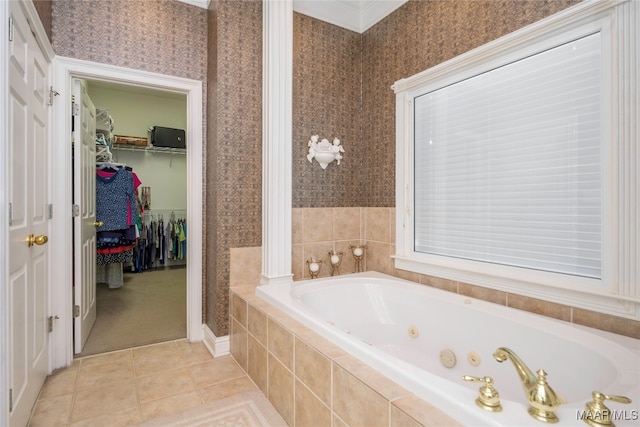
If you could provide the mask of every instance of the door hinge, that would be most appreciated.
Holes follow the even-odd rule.
[[[80,110],[80,105],[74,102],[72,105],[72,115],[75,116],[79,116]]]
[[[54,97],[59,95],[59,92],[55,91],[52,86],[50,86],[49,93],[49,100],[48,104],[49,106],[53,105],[53,101]]]
[[[13,409],[13,405],[12,392],[14,390],[10,389],[9,390],[9,412],[11,413]]]
[[[75,305],[74,308],[74,314],[73,312],[74,317],[79,317],[80,315],[80,307],[79,305]]]
[[[80,206],[78,205],[73,205],[72,208],[72,216],[75,217],[79,216],[80,214]]]
[[[52,219],[53,217],[53,204],[49,204],[48,207],[48,219]]]
[[[9,203],[8,206],[8,218],[9,226],[13,225],[12,224],[12,203]]]
[[[53,332],[53,328],[54,320],[56,320],[60,318],[57,316],[49,316],[48,319],[48,331],[49,333]]]
[[[14,33],[14,22],[12,17],[9,17],[9,40],[10,42],[13,41]]]

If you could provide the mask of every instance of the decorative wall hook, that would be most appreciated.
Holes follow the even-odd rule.
[[[350,245],[349,248],[352,252],[352,254],[355,260],[355,271],[353,272],[363,272],[362,261],[365,255],[366,245],[362,245],[358,244],[359,245]]]
[[[308,152],[307,159],[312,163],[314,158],[324,170],[332,162],[336,159],[338,166],[343,157],[341,153],[345,152],[338,138],[334,138],[331,144],[328,139],[324,138],[318,143],[319,137],[318,135],[313,135],[308,143],[309,150]]]
[[[311,277],[311,279],[317,278],[320,271],[320,268],[323,261],[321,260],[315,260],[312,256],[309,260],[305,261],[307,265],[308,270]]]
[[[332,268],[331,276],[337,275],[341,274],[339,268],[342,262],[342,259],[345,254],[344,252],[337,252],[334,250],[328,251],[330,263]]]

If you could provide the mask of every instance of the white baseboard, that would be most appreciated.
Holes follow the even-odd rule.
[[[230,354],[230,341],[229,334],[221,337],[216,337],[209,327],[205,324],[203,324],[203,342],[208,351],[212,354],[214,358]]]

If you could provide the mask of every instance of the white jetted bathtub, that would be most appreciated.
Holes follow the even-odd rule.
[[[518,355],[532,372],[542,369],[547,372],[547,381],[563,402],[555,412],[562,426],[587,426],[579,419],[594,391],[632,398],[631,405],[605,401],[606,406],[615,411],[617,426],[637,426],[640,397],[640,341],[591,329],[421,285],[373,272],[368,272],[328,278],[257,287],[257,295],[281,309],[455,419],[465,425],[540,426],[545,424],[530,417],[527,412],[529,405],[516,369],[509,359],[500,364],[493,356],[497,348],[506,347]],[[492,377],[503,407],[501,412],[487,412],[474,404],[482,384],[461,381],[463,375]]]

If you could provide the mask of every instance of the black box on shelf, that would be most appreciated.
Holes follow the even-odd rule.
[[[158,126],[154,126],[151,132],[151,144],[155,147],[160,147],[177,148],[186,149],[186,144],[185,131],[182,129],[177,129]]]

